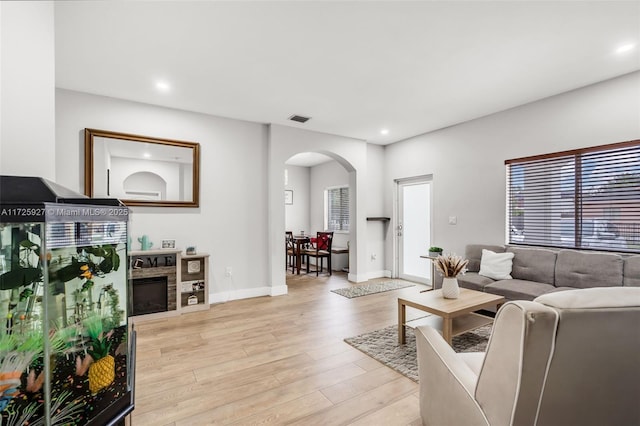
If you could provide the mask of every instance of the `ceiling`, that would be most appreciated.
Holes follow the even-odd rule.
[[[640,69],[640,1],[422,1],[394,2],[352,1],[229,2],[207,1],[164,1],[92,2],[55,1],[56,87],[255,122],[279,124],[360,139],[377,144],[388,144],[614,77]],[[288,120],[294,113],[312,118],[305,125]],[[614,53],[618,47],[630,44],[637,46],[622,54]],[[155,85],[161,79],[171,87],[166,91],[158,90]]]

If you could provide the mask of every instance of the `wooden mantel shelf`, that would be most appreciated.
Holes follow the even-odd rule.
[[[369,221],[382,221],[387,222],[385,221],[390,221],[390,218],[388,217],[367,217],[366,220]]]

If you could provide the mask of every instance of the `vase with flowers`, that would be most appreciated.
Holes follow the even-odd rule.
[[[454,254],[449,253],[438,256],[434,261],[436,270],[443,276],[442,292],[443,298],[456,299],[459,295],[459,289],[457,276],[466,272],[467,268],[468,260]]]

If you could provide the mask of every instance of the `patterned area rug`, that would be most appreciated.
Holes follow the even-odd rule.
[[[354,286],[332,290],[330,291],[348,298],[354,298],[398,289],[415,286],[411,284],[390,281],[388,282],[381,282]]]
[[[376,331],[345,339],[344,341],[359,350],[418,383],[418,370],[416,352],[416,343],[413,329],[407,328],[406,333],[406,345],[398,345],[398,327],[394,325]],[[453,338],[453,347],[456,352],[484,352],[491,332],[491,325],[487,325]]]

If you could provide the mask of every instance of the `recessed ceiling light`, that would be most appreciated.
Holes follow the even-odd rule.
[[[386,129],[381,129],[380,132],[382,135],[385,135],[389,134],[389,130],[385,128]]]
[[[617,48],[615,52],[618,54],[620,54],[633,50],[636,46],[635,44],[631,43],[620,46],[620,47]]]
[[[152,155],[148,152],[144,152],[143,154],[144,158],[150,158],[151,156]]]
[[[168,92],[170,89],[170,85],[165,81],[157,81],[155,84],[156,88],[160,91],[164,92]]]

